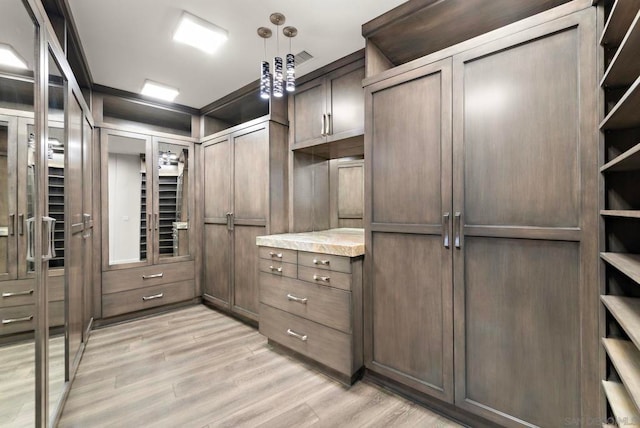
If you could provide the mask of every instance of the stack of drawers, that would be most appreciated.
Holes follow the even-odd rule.
[[[109,271],[103,272],[102,297],[102,317],[106,318],[188,300],[195,298],[195,282],[194,261],[175,263]]]
[[[327,372],[345,383],[352,383],[362,366],[362,256],[356,258],[260,246],[259,276],[260,290],[260,332],[276,343],[320,363]]]
[[[35,315],[36,311],[35,298],[35,281],[27,279],[0,282],[0,337],[16,333],[31,331],[35,330]],[[64,276],[54,276],[48,278],[49,318],[49,327],[64,326]]]

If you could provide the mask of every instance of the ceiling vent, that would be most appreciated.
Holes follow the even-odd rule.
[[[305,50],[302,51],[295,55],[295,65],[298,66],[314,58],[310,53]]]

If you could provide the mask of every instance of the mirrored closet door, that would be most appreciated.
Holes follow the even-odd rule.
[[[38,43],[37,28],[31,15],[21,1],[3,2],[0,14],[0,264],[0,427],[33,427],[36,423],[36,349],[39,287],[36,272],[39,268],[32,261],[37,259],[37,250],[34,245],[35,220],[41,210],[38,203],[41,190],[38,181],[41,176],[37,142],[40,136],[34,131],[31,139],[26,128],[28,121],[35,122],[35,89],[34,77],[38,62],[36,56]]]

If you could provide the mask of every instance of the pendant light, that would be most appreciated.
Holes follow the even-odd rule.
[[[286,56],[286,91],[291,92],[295,91],[295,57],[292,53],[291,46],[291,39],[297,35],[297,28],[290,26],[288,26],[283,29],[283,33],[289,40],[289,52]]]
[[[266,47],[266,40],[272,36],[272,30],[266,27],[259,27],[257,32],[264,42],[264,58],[261,62],[260,71],[260,97],[264,99],[269,99],[271,95],[277,98],[283,97],[286,88],[287,93],[295,91],[295,56],[291,51],[291,38],[296,37],[298,30],[294,27],[288,26],[283,29],[283,33],[289,40],[289,52],[286,56],[286,65],[279,53],[279,27],[284,24],[286,19],[284,15],[280,13],[272,13],[269,21],[277,27],[276,40],[276,55],[273,61],[273,75],[271,75],[269,69],[270,65],[267,60]]]
[[[270,15],[270,21],[278,27],[276,31],[276,55],[274,58],[273,89],[273,96],[279,98],[284,95],[284,84],[283,63],[283,59],[279,55],[279,26],[285,23],[285,16],[280,13],[274,13]]]
[[[270,38],[273,32],[268,28],[264,27],[260,27],[257,31],[258,35],[264,40],[264,57],[261,62],[260,75],[260,97],[263,99],[269,99],[271,94],[271,79],[269,67],[269,62],[265,59],[267,58],[266,51],[266,39]]]

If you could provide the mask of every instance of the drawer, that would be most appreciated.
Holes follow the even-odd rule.
[[[35,280],[31,279],[25,279],[23,280],[16,280],[0,282],[0,308],[18,306],[31,305],[35,305]]]
[[[298,266],[298,279],[322,285],[329,286],[349,291],[351,290],[351,274],[333,271],[329,271],[315,267]]]
[[[64,310],[64,301],[55,301],[49,303],[49,326],[52,327],[63,326],[65,321]]]
[[[116,293],[107,294],[102,296],[102,305],[103,317],[106,318],[118,315],[188,300],[195,297],[195,286],[193,280],[188,280],[171,284],[149,287]]]
[[[193,260],[188,262],[172,263],[135,268],[107,271],[102,273],[102,293],[106,294],[143,288],[182,281],[195,279],[194,264]]]
[[[262,272],[273,274],[277,276],[282,276],[292,278],[297,278],[297,264],[283,263],[279,261],[271,260],[259,259],[259,270]]]
[[[36,310],[35,305],[25,305],[21,306],[17,306],[4,308],[0,308],[0,335],[5,335],[28,331],[33,331],[35,328],[35,320]]]
[[[261,302],[319,323],[349,333],[351,332],[351,294],[341,290],[324,286],[308,283],[298,280],[260,273],[260,298]]]
[[[298,257],[298,264],[304,266],[315,267],[323,269],[347,273],[351,273],[351,259],[348,257],[306,252],[299,252]]]
[[[264,247],[260,246],[259,249],[259,255],[261,259],[278,260],[287,263],[291,263],[296,264],[298,261],[297,250],[279,249],[281,248]]]
[[[350,376],[353,374],[352,343],[351,336],[342,332],[338,331],[314,322],[263,304],[261,304],[259,329],[261,333],[277,343],[319,362],[339,372]]]

